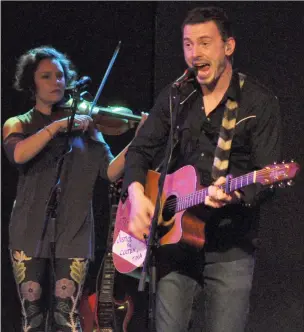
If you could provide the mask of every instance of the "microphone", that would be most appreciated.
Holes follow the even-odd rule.
[[[73,86],[66,88],[66,90],[83,89],[89,84],[90,84],[92,80],[91,79],[89,76],[84,76],[82,77],[77,81],[73,84]]]
[[[194,67],[190,67],[185,70],[184,74],[174,81],[172,85],[175,87],[179,88],[181,85],[182,84],[192,78],[195,78],[197,74],[197,69]]]

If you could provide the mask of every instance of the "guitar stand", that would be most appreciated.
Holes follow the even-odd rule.
[[[157,247],[155,243],[151,245],[148,241],[151,241],[151,235],[147,241],[147,252],[145,262],[142,270],[138,288],[138,291],[145,291],[145,284],[147,276],[147,268],[148,266],[149,284],[149,298],[148,319],[148,327],[150,332],[156,332],[155,320],[156,298],[156,283],[157,277],[155,251]],[[151,233],[149,234],[154,234],[151,228]],[[152,226],[154,223],[152,220]]]
[[[148,314],[149,322],[149,330],[152,332],[156,331],[155,321],[156,301],[156,270],[155,247],[151,248],[152,253],[151,254],[151,262],[149,274],[150,278],[149,287],[149,310]]]

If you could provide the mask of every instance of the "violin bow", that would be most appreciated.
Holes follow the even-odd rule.
[[[105,84],[108,77],[115,61],[120,49],[121,43],[121,41],[119,41],[117,46],[115,50],[111,60],[109,64],[105,74],[102,80],[95,97],[91,105],[90,111],[89,111],[88,115],[91,116],[92,114],[93,109],[95,106],[97,102]]]

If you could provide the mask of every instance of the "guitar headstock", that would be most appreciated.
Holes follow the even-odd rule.
[[[294,178],[300,169],[300,168],[299,164],[293,161],[289,163],[282,162],[281,164],[277,164],[275,163],[271,165],[269,165],[262,169],[256,172],[256,182],[258,182],[262,184],[263,185],[270,185],[278,182],[288,181],[287,183],[289,185],[293,184],[291,180],[290,182],[287,180],[290,180]]]

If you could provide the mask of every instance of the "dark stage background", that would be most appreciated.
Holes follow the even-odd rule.
[[[16,61],[19,56],[28,49],[42,45],[51,45],[68,54],[76,65],[80,76],[89,75],[93,81],[89,90],[94,95],[97,90],[118,41],[122,41],[121,49],[98,104],[104,106],[117,104],[130,108],[136,114],[150,109],[157,94],[164,85],[181,75],[185,68],[183,60],[180,27],[187,10],[199,5],[211,4],[207,2],[53,2],[2,2],[2,125],[7,118],[28,110],[32,105],[12,88]],[[285,160],[296,159],[302,166],[304,161],[304,137],[303,133],[304,115],[303,90],[304,84],[303,48],[304,4],[299,2],[217,2],[216,4],[224,8],[236,24],[237,47],[234,65],[243,72],[256,77],[274,91],[280,99],[284,133],[283,150]],[[280,190],[275,200],[263,207],[263,216],[260,228],[261,247],[257,254],[257,264],[252,295],[250,316],[247,332],[302,332],[304,328],[303,316],[304,264],[303,190],[304,178],[301,171],[294,187]],[[8,223],[15,192],[17,173],[3,156],[2,166],[2,332],[17,331],[20,323],[19,306],[8,256]],[[102,251],[108,220],[107,185],[97,187],[94,198],[99,244],[98,250]],[[135,294],[137,305],[135,317],[130,330],[136,332],[144,331],[144,311],[146,304],[146,294]],[[134,131],[130,130],[124,136],[106,137],[115,155],[132,139]],[[97,261],[91,272],[93,281],[99,267]],[[138,283],[132,279],[133,289]]]

